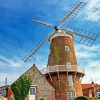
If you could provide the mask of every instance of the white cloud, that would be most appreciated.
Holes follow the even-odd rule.
[[[86,15],[85,19],[89,20],[90,21],[94,21],[95,22],[100,21],[100,1],[98,0],[90,0],[87,5],[85,9],[85,12],[84,12]]]
[[[5,78],[7,78],[7,81],[8,85],[9,85],[15,81],[20,75],[21,74],[9,73],[0,73],[0,86],[4,86],[5,84]]]
[[[1,67],[6,66],[17,67],[21,67],[23,65],[23,61],[21,59],[16,57],[17,58],[13,58],[13,59],[2,56],[0,56],[0,65]]]
[[[84,75],[82,83],[91,83],[93,81],[100,84],[100,59],[99,61],[100,57],[99,59],[100,51],[99,52],[100,48],[100,45],[94,45],[91,47],[89,47],[81,45],[77,44],[79,45],[74,46],[76,47],[76,54],[78,59],[79,65],[79,66],[83,66],[81,67],[85,68],[85,77]]]
[[[77,55],[79,59],[86,58],[84,59],[89,58],[96,56],[94,53],[89,53],[88,51],[84,51],[84,53],[82,52],[77,52]]]
[[[88,66],[85,70],[85,76],[83,78],[82,83],[91,83],[93,81],[98,84],[100,84],[100,66],[98,64],[98,68],[88,68]]]
[[[97,60],[93,61],[95,60],[91,60],[87,63],[86,67],[87,65],[89,69],[90,67],[93,68],[98,69],[96,68],[100,67],[100,60]]]
[[[90,59],[98,57],[98,56],[100,53],[99,49],[100,51],[100,45],[93,45],[92,47],[88,47],[83,45],[79,45],[79,44],[75,46],[76,52],[77,57],[79,60],[84,58],[87,59],[87,58]]]

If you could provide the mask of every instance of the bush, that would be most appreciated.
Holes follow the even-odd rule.
[[[11,85],[11,88],[14,95],[15,100],[26,100],[26,98],[29,92],[30,87],[32,83],[32,81],[31,77],[27,76],[21,76],[16,82]]]
[[[89,98],[84,96],[79,96],[81,97],[76,97],[75,100],[89,100]]]

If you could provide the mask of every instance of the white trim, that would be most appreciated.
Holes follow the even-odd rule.
[[[66,72],[78,72],[84,74],[85,74],[85,69],[83,68],[78,67],[78,65],[71,65],[71,68],[69,69],[68,70],[67,65],[54,65],[52,66],[47,66],[47,67],[42,69],[41,72],[41,73],[45,74],[51,72],[58,72],[56,71],[63,72],[61,71]]]
[[[65,51],[69,51],[69,46],[65,46]]]
[[[52,39],[59,36],[63,36],[70,37],[72,40],[73,38],[73,36],[69,33],[65,31],[59,30],[57,32],[53,33],[50,37],[50,41],[52,41]]]
[[[96,95],[97,98],[100,98],[100,92],[97,92]]]
[[[36,86],[31,86],[29,90],[29,100],[36,100]]]
[[[67,96],[68,100],[75,100],[76,96],[76,92],[67,92]]]
[[[71,69],[71,65],[72,67],[71,63],[72,62],[67,62],[67,69]]]
[[[37,87],[31,86],[29,91],[30,95],[36,95],[36,88]]]
[[[68,86],[73,86],[73,79],[72,75],[68,75]]]

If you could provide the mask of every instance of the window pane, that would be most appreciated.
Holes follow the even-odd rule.
[[[76,92],[70,92],[66,93],[68,94],[68,100],[75,100],[75,96],[76,98],[75,93]]]
[[[69,86],[73,86],[73,79],[72,75],[69,75],[68,78],[68,84]]]
[[[67,62],[67,69],[70,69],[71,67],[71,62]]]
[[[36,93],[36,87],[31,87],[30,90],[30,95],[35,95]]]
[[[65,46],[65,51],[69,51],[69,46]]]

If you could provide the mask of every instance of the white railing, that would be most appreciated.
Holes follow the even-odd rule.
[[[81,68],[76,65],[72,65],[70,68],[66,65],[56,65],[52,66],[48,66],[47,68],[44,68],[40,71],[44,74],[52,72],[78,72],[84,74],[85,74],[85,69],[83,68]]]

